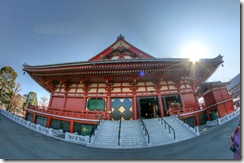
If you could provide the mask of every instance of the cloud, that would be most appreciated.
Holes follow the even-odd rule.
[[[61,23],[52,23],[44,24],[34,25],[33,28],[34,31],[39,34],[45,34],[49,35],[54,34],[54,35],[61,34],[78,34],[82,32],[82,25],[78,23],[75,23],[63,22]]]

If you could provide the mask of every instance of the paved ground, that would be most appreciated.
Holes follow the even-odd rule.
[[[34,159],[36,160],[49,159],[82,160],[210,160],[214,160],[219,159],[223,160],[227,159],[228,160],[232,159],[233,154],[229,149],[229,138],[234,129],[238,125],[239,117],[238,117],[223,125],[216,127],[210,129],[195,138],[177,143],[163,146],[144,149],[116,150],[89,148],[81,145],[65,142],[60,140],[45,136],[23,127],[1,115],[0,116],[1,120],[0,121],[0,158],[7,160],[24,159]]]

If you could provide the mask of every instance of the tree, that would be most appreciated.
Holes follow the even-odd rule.
[[[28,104],[36,106],[38,106],[37,94],[34,92],[29,92],[27,96],[27,98],[23,105],[23,108],[25,108]]]
[[[14,69],[8,66],[4,66],[6,67],[2,67],[0,71],[0,99],[2,103],[7,104],[9,105],[13,95],[14,95],[15,79],[16,79],[18,75],[14,70]]]
[[[11,99],[10,100],[9,106],[9,110],[14,113],[15,113],[17,107],[18,108],[20,109],[22,107],[23,103],[24,102],[22,97],[19,93],[21,90],[21,84],[19,83],[17,83],[14,89],[13,95]]]
[[[40,98],[42,99],[41,100],[39,105],[43,107],[47,107],[48,105],[47,101],[49,100],[48,97],[44,96]]]

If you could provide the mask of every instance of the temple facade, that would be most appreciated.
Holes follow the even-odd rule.
[[[99,119],[114,120],[136,120],[139,118],[155,118],[176,115],[184,119],[193,119],[196,125],[200,125],[211,119],[211,117],[204,107],[199,104],[198,99],[199,95],[203,95],[206,89],[199,90],[200,84],[206,81],[223,62],[223,57],[220,55],[214,58],[208,59],[200,59],[197,63],[191,62],[189,58],[156,58],[142,51],[126,41],[124,37],[120,35],[113,44],[87,61],[67,63],[32,66],[27,64],[23,64],[23,70],[29,74],[35,81],[45,89],[50,92],[50,100],[48,108],[43,108],[36,106],[27,106],[25,119],[38,124],[56,129],[62,129],[67,132],[76,132],[82,135],[86,135],[90,133],[93,125],[97,123]],[[217,116],[223,116],[234,109],[229,104],[227,110]],[[224,101],[228,102],[229,97],[225,97]]]

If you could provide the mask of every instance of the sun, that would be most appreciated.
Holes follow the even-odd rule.
[[[182,52],[182,53],[185,58],[189,58],[190,61],[194,63],[199,61],[200,59],[205,58],[207,57],[208,53],[207,49],[203,44],[196,42],[192,42],[187,44],[183,47]]]

